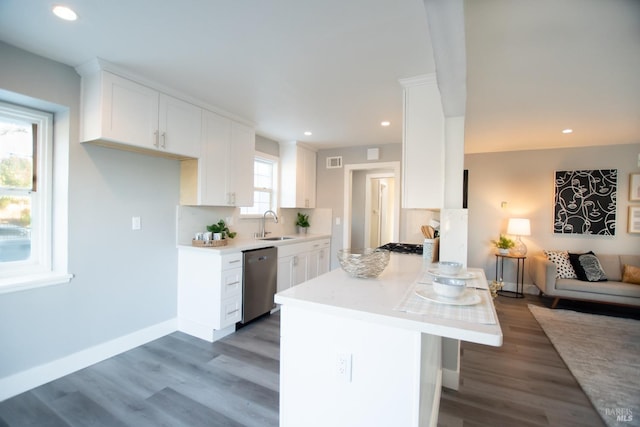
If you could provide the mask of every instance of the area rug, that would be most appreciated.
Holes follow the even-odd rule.
[[[557,309],[553,310],[537,306],[529,305],[530,310],[560,355],[607,425],[611,427],[621,427],[640,426],[640,321]]]

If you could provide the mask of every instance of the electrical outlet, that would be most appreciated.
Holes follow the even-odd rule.
[[[336,373],[338,378],[345,382],[351,382],[352,378],[352,355],[345,353],[341,353],[337,355],[336,366]]]
[[[132,230],[140,230],[141,228],[141,218],[136,216],[135,216],[133,217],[132,218]]]

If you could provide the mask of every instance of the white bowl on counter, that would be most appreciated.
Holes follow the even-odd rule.
[[[453,276],[459,274],[462,269],[463,265],[459,262],[449,261],[440,261],[437,265],[438,270],[441,274]]]
[[[454,299],[459,297],[463,294],[466,289],[466,281],[460,279],[444,277],[433,277],[433,289],[436,294],[443,297],[448,298]]]

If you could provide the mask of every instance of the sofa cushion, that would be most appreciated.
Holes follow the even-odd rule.
[[[592,252],[581,254],[577,254],[569,253],[569,258],[579,280],[591,282],[607,281],[607,277],[596,255]]]
[[[640,286],[633,284],[618,282],[606,281],[608,282],[587,282],[575,279],[559,279],[556,284],[556,289],[564,291],[568,291],[581,292],[593,294],[610,295],[640,298]]]
[[[621,256],[616,254],[602,254],[598,253],[596,255],[609,281],[621,281],[622,277],[622,269]]]
[[[567,251],[547,250],[542,250],[546,257],[556,265],[556,278],[562,278],[573,279],[577,278],[576,272],[570,262],[568,253]]]
[[[625,264],[623,268],[623,274],[622,281],[626,283],[635,284],[640,284],[640,268],[631,265]]]

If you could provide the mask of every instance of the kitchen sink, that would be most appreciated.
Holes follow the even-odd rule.
[[[277,237],[273,236],[275,237],[268,237],[259,239],[259,240],[270,241],[279,241],[286,240],[295,239],[295,237],[291,237],[281,236]]]

